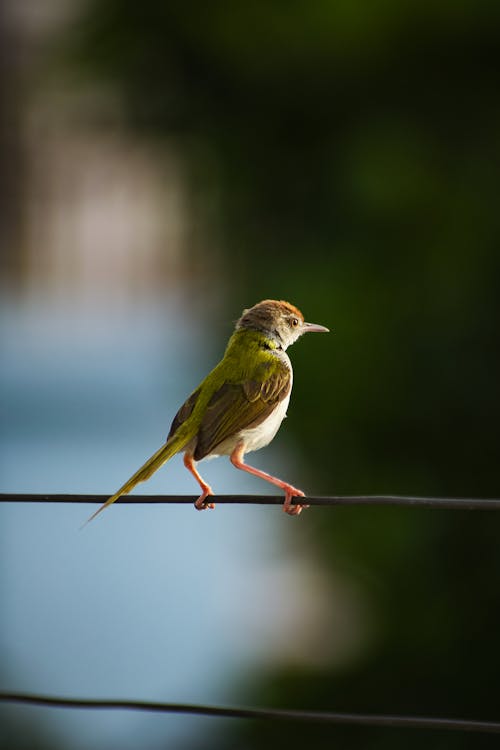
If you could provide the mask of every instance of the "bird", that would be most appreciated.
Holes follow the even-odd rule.
[[[205,458],[227,455],[234,466],[279,487],[285,494],[283,509],[289,515],[299,515],[308,504],[293,502],[294,498],[306,497],[303,491],[280,479],[245,463],[245,454],[263,448],[273,440],[286,414],[292,389],[293,375],[292,365],[286,349],[306,332],[329,332],[325,326],[305,322],[303,315],[297,307],[287,301],[266,299],[243,311],[228,342],[223,358],[186,400],[175,415],[165,444],[157,451],[88,519],[87,523],[122,496],[129,493],[137,484],[146,480],[176,454],[183,452],[185,466],[197,481],[202,493],[193,505],[199,510],[215,508],[213,489],[201,476],[196,466],[197,462]]]

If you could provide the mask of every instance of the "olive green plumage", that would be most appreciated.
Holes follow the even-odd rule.
[[[196,446],[193,452],[194,459],[199,460],[213,453],[217,454],[217,447],[239,430],[257,426],[269,416],[276,404],[289,394],[291,386],[291,372],[285,363],[274,355],[276,343],[260,332],[243,329],[239,329],[231,336],[223,359],[182,406],[174,419],[167,440],[175,439],[176,435],[184,434],[190,437],[196,434]]]

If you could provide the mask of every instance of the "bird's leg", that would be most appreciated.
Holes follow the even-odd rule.
[[[244,463],[244,443],[239,443],[230,455],[230,459],[233,465],[237,468],[259,477],[277,486],[285,492],[285,501],[283,507],[284,512],[293,515],[299,515],[304,508],[310,507],[305,504],[292,504],[293,497],[305,497],[304,492],[281,480],[263,471],[257,469]]]
[[[194,505],[197,510],[202,510],[207,508],[211,509],[215,509],[215,503],[211,502],[207,502],[206,497],[215,495],[211,488],[203,479],[197,470],[193,457],[186,452],[184,455],[184,465],[196,479],[202,489],[202,493],[196,501]]]

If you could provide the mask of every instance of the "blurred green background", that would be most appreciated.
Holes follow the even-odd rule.
[[[289,299],[311,320],[331,327],[336,334],[299,343],[291,353],[297,375],[288,419],[279,440],[300,456],[301,471],[292,480],[315,494],[382,493],[498,497],[499,348],[500,8],[496,3],[408,2],[224,2],[99,0],[77,7],[53,2],[49,21],[39,9],[12,11],[2,25],[6,67],[0,149],[4,152],[4,260],[8,287],[22,297],[31,288],[57,290],[81,271],[92,252],[100,258],[91,293],[126,295],[132,306],[138,295],[168,295],[174,287],[195,326],[218,354],[230,322],[246,307],[265,297]],[[307,709],[499,719],[500,531],[495,514],[403,509],[310,509],[305,526],[292,536],[300,557],[312,556],[323,581],[324,608],[314,660],[273,659],[248,675],[242,670],[233,686],[231,702]],[[46,178],[66,155],[55,148],[66,138],[76,160],[85,163],[89,155],[116,153],[112,167],[129,187],[124,205],[110,205],[99,174],[90,190],[111,222],[103,235],[96,221],[82,222],[77,231],[92,237],[70,269],[65,252],[49,257],[35,239],[47,218]],[[494,738],[460,734],[279,724],[227,722],[190,741],[189,748],[328,747],[357,748],[493,748]],[[120,230],[124,211],[142,212],[135,240]],[[129,244],[128,262],[116,261],[112,250]],[[282,633],[283,640],[299,638],[292,618]]]

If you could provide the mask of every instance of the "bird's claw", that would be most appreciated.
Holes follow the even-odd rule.
[[[292,503],[293,498],[298,497],[305,497],[305,493],[299,489],[289,486],[285,491],[285,501],[283,505],[283,511],[288,514],[293,516],[300,515],[303,509],[309,508],[310,506],[306,504]]]
[[[207,488],[199,498],[195,501],[194,505],[197,510],[214,509],[216,507],[214,502],[208,502],[207,497],[215,495],[211,489],[212,488],[207,487]]]

